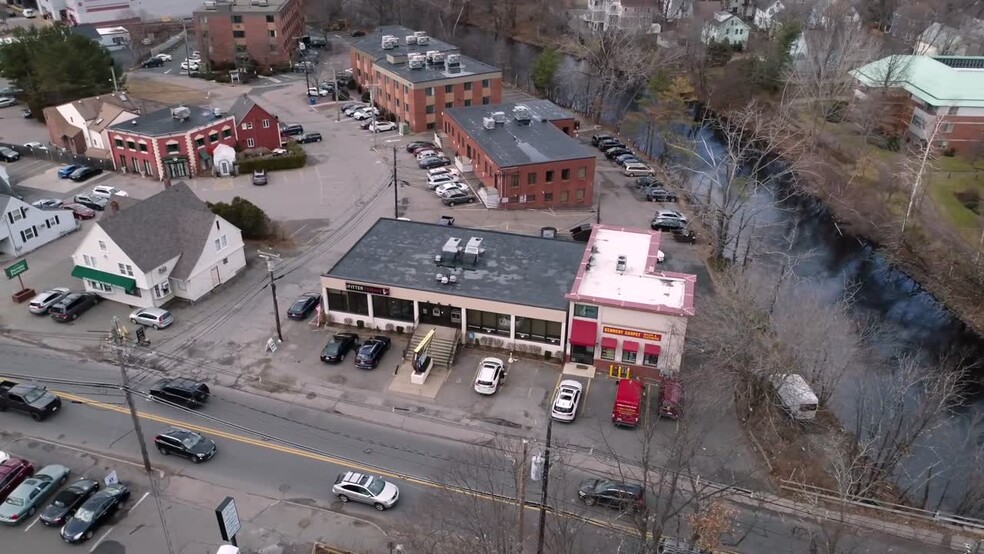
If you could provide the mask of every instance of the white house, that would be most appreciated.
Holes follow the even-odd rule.
[[[749,36],[750,26],[737,16],[724,11],[720,11],[715,13],[712,19],[705,23],[702,32],[702,40],[705,44],[722,43],[745,46]]]
[[[3,221],[0,225],[0,253],[12,256],[22,255],[77,229],[79,225],[71,210],[64,209],[42,210],[9,195],[0,194],[0,213]]]
[[[74,265],[72,276],[81,278],[87,291],[95,292],[104,298],[137,307],[162,306],[176,297],[195,301],[241,272],[245,266],[245,254],[241,231],[226,220],[216,215],[183,183],[177,183],[150,197],[121,209],[111,202],[111,213],[98,221],[88,233],[72,257]]]
[[[131,39],[129,31],[125,27],[119,26],[113,27],[105,27],[95,28],[100,38],[98,43],[109,51],[121,50],[129,46]]]
[[[91,157],[109,158],[110,154],[109,141],[107,129],[112,125],[128,121],[140,115],[139,109],[126,93],[115,93],[93,97],[83,98],[69,103],[45,108],[44,113],[50,141],[55,146],[68,149],[76,154],[85,154]]]
[[[785,8],[780,0],[776,0],[767,4],[763,4],[763,7],[756,7],[753,19],[753,23],[759,30],[771,32],[779,25],[778,16]]]
[[[660,26],[653,22],[659,13],[657,0],[589,0],[586,13],[582,14],[582,18],[591,32],[604,32],[614,30],[642,32],[650,34],[659,34]]]
[[[810,12],[807,18],[807,27],[814,29],[828,29],[835,25],[838,19],[846,26],[851,26],[857,28],[861,26],[862,22],[861,17],[857,10],[845,0],[817,0]]]

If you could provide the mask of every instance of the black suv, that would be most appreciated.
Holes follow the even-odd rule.
[[[287,311],[287,316],[289,319],[300,320],[306,319],[310,314],[321,302],[321,297],[319,293],[310,292],[303,294],[297,298]]]
[[[164,65],[164,61],[159,58],[153,57],[141,63],[141,67],[146,68],[150,68],[161,67]]]
[[[606,150],[617,147],[626,148],[625,144],[618,140],[609,138],[610,139],[604,139],[598,142],[597,147],[600,150],[604,152]]]
[[[216,444],[211,440],[191,431],[175,427],[171,427],[155,437],[154,442],[157,449],[163,455],[175,454],[186,457],[194,463],[200,463],[211,459],[217,452]]]
[[[363,343],[359,349],[356,356],[355,363],[356,367],[363,369],[373,369],[377,367],[383,355],[389,348],[391,344],[391,340],[387,337],[383,336],[374,336]]]
[[[83,313],[100,302],[101,298],[93,293],[83,292],[81,293],[73,293],[66,296],[49,308],[48,313],[55,321],[64,322],[75,320]]]
[[[646,507],[643,487],[639,485],[599,479],[589,479],[582,482],[578,488],[578,497],[588,506],[600,504],[624,511],[644,511]]]
[[[659,187],[651,187],[646,192],[646,200],[654,202],[677,202],[678,198],[676,194]]]
[[[616,138],[611,135],[602,133],[603,134],[596,134],[591,137],[591,145],[597,147],[601,141],[610,139],[614,140]]]
[[[344,360],[346,353],[358,344],[358,335],[351,333],[337,333],[322,350],[320,357],[321,361],[327,363],[338,363]]]
[[[165,378],[158,381],[149,391],[152,398],[183,405],[190,408],[195,408],[205,403],[210,395],[209,387],[203,383],[186,378],[177,378],[171,379]]]
[[[299,143],[304,143],[321,142],[323,139],[321,134],[317,132],[312,133],[307,133],[295,140]]]
[[[302,126],[298,124],[293,124],[289,125],[282,126],[282,134],[289,136],[296,136],[304,134],[304,130]]]

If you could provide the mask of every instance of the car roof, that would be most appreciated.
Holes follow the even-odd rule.
[[[564,380],[559,383],[559,389],[572,388],[578,391],[582,390],[582,385],[579,381],[575,380]]]
[[[357,335],[354,333],[344,332],[340,332],[342,333],[337,333],[333,336],[333,340],[335,338],[357,338]]]
[[[169,311],[161,308],[155,307],[150,307],[146,308],[139,309],[137,313],[142,314],[146,313],[147,314],[152,314],[158,316],[162,316],[170,313]]]

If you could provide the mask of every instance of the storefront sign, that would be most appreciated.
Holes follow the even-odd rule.
[[[25,272],[28,270],[27,259],[23,259],[11,265],[4,268],[5,274],[8,279],[12,279]]]
[[[346,283],[345,286],[347,291],[358,292],[384,296],[389,296],[390,292],[389,288],[371,286],[353,283]]]
[[[640,339],[648,341],[659,342],[662,338],[660,334],[612,327],[604,326],[603,329],[603,334],[614,335]]]

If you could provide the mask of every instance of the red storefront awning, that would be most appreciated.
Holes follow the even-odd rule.
[[[623,352],[638,352],[639,346],[638,342],[632,341],[623,341],[622,348]]]
[[[606,348],[615,349],[617,345],[617,339],[610,337],[602,337],[601,342],[601,347]]]
[[[647,355],[659,356],[661,349],[660,345],[650,344],[646,344],[644,347],[644,354]]]
[[[569,342],[573,345],[591,347],[595,346],[597,334],[597,323],[593,321],[578,320],[573,320]]]

